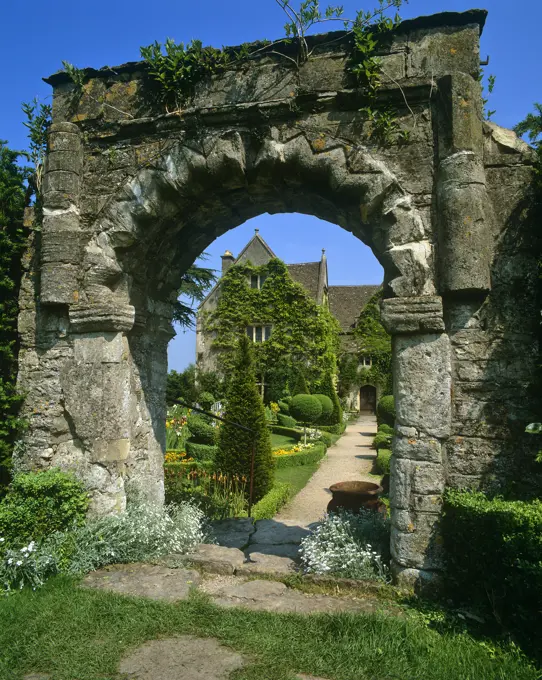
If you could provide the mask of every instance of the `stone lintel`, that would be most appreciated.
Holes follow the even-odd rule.
[[[392,335],[405,334],[441,332],[445,330],[443,315],[442,298],[438,296],[424,296],[422,297],[406,297],[385,299],[382,303],[382,321],[387,331]]]

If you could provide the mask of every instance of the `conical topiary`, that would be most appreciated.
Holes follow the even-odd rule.
[[[292,396],[300,394],[310,394],[309,388],[304,375],[302,372],[298,372],[296,378],[293,388],[291,391]]]
[[[255,441],[254,483],[253,500],[255,503],[270,490],[273,482],[273,472],[274,466],[270,435],[266,422],[264,406],[258,390],[253,366],[251,345],[247,337],[243,336],[240,340],[236,353],[234,368],[229,387],[224,419],[244,426],[254,431],[243,430],[229,423],[224,423],[220,428],[216,465],[219,471],[229,476],[245,477],[247,481],[247,496],[249,491],[249,482],[253,444]]]

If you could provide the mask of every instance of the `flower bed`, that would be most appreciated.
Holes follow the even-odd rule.
[[[324,442],[319,441],[314,444],[308,445],[303,445],[299,444],[291,449],[275,451],[273,454],[276,468],[290,467],[303,465],[314,464],[322,459],[326,452],[327,448]]]

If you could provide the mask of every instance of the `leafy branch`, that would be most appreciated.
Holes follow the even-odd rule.
[[[215,270],[193,264],[185,273],[182,278],[180,287],[178,292],[178,296],[184,298],[186,302],[178,298],[174,304],[173,321],[179,323],[182,328],[194,328],[195,324],[194,321],[196,314],[195,303],[201,303],[205,298],[207,292],[217,279]],[[205,261],[208,257],[208,253],[204,253],[198,258]]]

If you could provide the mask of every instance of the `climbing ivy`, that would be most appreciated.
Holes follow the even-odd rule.
[[[339,325],[326,307],[316,304],[303,287],[292,279],[285,264],[276,258],[265,265],[257,267],[249,263],[232,265],[220,281],[220,296],[216,309],[203,316],[203,331],[211,335],[220,371],[227,377],[233,369],[233,351],[240,336],[246,334],[247,327],[261,324],[273,326],[268,341],[254,344],[254,361],[257,375],[266,379],[281,371],[286,381],[297,378],[301,367],[305,377],[311,382],[318,381],[327,371],[335,375],[339,338]],[[263,275],[267,277],[259,290],[250,287],[250,276]]]
[[[357,347],[360,357],[372,357],[372,367],[362,369],[364,373],[363,377],[367,383],[379,385],[383,395],[392,393],[392,360],[391,337],[387,332],[381,322],[380,302],[383,295],[381,290],[371,297],[369,301],[360,314],[354,332]]]

